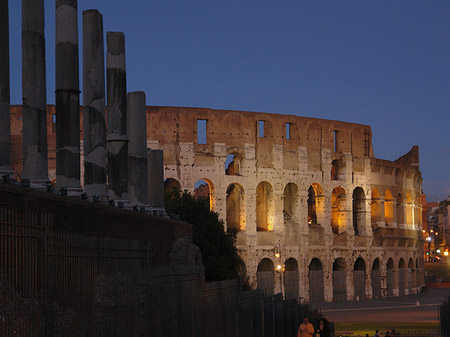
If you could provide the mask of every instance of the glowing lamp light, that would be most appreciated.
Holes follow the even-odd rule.
[[[279,258],[280,257],[280,253],[278,252],[276,252],[275,255],[275,257]]]
[[[433,229],[431,229],[430,232],[433,233]]]
[[[448,256],[449,254],[448,250],[447,252],[446,250],[444,253],[445,256]]]
[[[425,230],[423,230],[423,233],[425,233]]]
[[[438,254],[442,252],[441,251],[440,249],[436,249],[438,250],[436,251]]]
[[[427,237],[426,240],[426,241],[430,242],[431,241],[431,237]]]
[[[282,269],[282,267],[279,263],[276,268],[277,268],[278,271],[281,271]]]

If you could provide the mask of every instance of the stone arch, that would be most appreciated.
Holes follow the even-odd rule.
[[[394,201],[393,196],[390,190],[386,190],[385,193],[384,211],[385,213],[385,222],[386,226],[393,226],[394,222],[395,222],[394,215]]]
[[[273,261],[268,258],[263,258],[259,263],[257,269],[257,288],[262,290],[267,296],[273,295],[274,291],[274,277],[275,267]]]
[[[274,223],[273,222],[274,206],[273,193],[273,189],[271,184],[264,181],[259,183],[256,190],[256,217],[257,231],[272,231]]]
[[[307,201],[308,211],[308,224],[313,225],[320,224],[319,218],[320,219],[324,216],[324,196],[323,189],[321,185],[317,183],[314,183],[308,187],[308,197]]]
[[[413,204],[413,200],[410,193],[408,192],[406,195],[406,203],[405,207],[406,211],[406,224],[408,228],[414,228],[414,223]]]
[[[347,301],[346,280],[346,266],[344,258],[336,258],[333,264],[333,301]]]
[[[352,204],[353,222],[353,226],[355,235],[365,235],[365,197],[364,190],[360,187],[356,187],[353,192],[352,197]]]
[[[285,186],[284,190],[283,205],[283,210],[284,218],[287,219],[295,218],[295,214],[297,213],[298,193],[298,186],[294,183],[289,183]]]
[[[382,208],[383,205],[380,194],[377,188],[372,188],[371,205],[371,223],[373,227],[377,227],[384,217],[384,213]]]
[[[394,262],[392,258],[389,258],[386,265],[387,267],[387,296],[391,297],[394,296],[394,289],[395,285]]]
[[[375,298],[381,298],[381,279],[380,262],[378,258],[375,258],[372,264],[371,275],[372,293],[372,297]]]
[[[214,210],[215,208],[215,190],[214,185],[211,180],[210,180],[206,178],[200,178],[194,185],[194,197],[197,199],[207,199],[209,202],[210,210]]]
[[[397,196],[396,210],[397,218],[397,223],[398,227],[403,227],[405,223],[405,214],[404,207],[403,198],[401,193],[398,193]]]
[[[366,265],[364,260],[360,257],[358,257],[355,262],[354,265],[353,270],[354,292],[355,299],[357,300],[366,298],[365,283],[366,285]]]
[[[236,152],[231,152],[233,153],[228,154],[225,163],[224,168],[225,166],[225,175],[240,175],[241,161],[242,159],[240,154]]]
[[[399,296],[402,296],[406,294],[405,291],[405,280],[406,282],[405,275],[405,262],[403,258],[401,258],[399,259],[398,268],[398,282]]]
[[[166,195],[179,194],[181,191],[181,185],[176,179],[172,178],[166,178],[164,182],[164,192]]]
[[[414,262],[412,258],[410,258],[408,262],[407,284],[408,288],[408,294],[412,294],[413,293],[413,289],[416,285],[415,284],[415,277]]]
[[[285,261],[284,267],[285,265],[284,279],[285,299],[295,299],[299,297],[299,277],[298,264],[297,260],[293,258],[290,258]]]
[[[309,282],[309,294],[310,302],[324,302],[324,275],[321,261],[317,258],[313,258],[309,266],[308,276]]]
[[[345,180],[341,169],[344,167],[345,167],[345,163],[341,160],[333,160],[331,166],[331,180]]]
[[[236,232],[240,231],[245,230],[245,211],[244,190],[241,185],[236,183],[232,183],[227,187],[226,194],[226,216],[227,232]]]
[[[331,220],[332,232],[337,235],[342,233],[346,231],[346,216],[347,212],[345,208],[346,202],[345,194],[345,190],[341,187],[337,187],[333,189],[331,199]]]

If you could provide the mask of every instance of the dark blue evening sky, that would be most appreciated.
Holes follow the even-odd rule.
[[[450,195],[450,0],[363,1],[359,0],[331,1],[275,0],[89,0],[78,0],[80,27],[82,10],[97,8],[104,16],[105,31],[122,31],[126,33],[128,91],[143,90],[147,93],[147,105],[191,106],[291,114],[366,124],[372,126],[375,157],[392,160],[408,152],[413,145],[419,145],[424,191],[430,200],[442,199]],[[21,104],[21,62],[20,45],[21,27],[20,0],[10,2],[11,50],[11,104]],[[48,102],[54,104],[54,0],[46,0],[46,17]]]

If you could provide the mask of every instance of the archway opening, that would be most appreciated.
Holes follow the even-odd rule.
[[[244,199],[243,196],[243,189],[241,185],[235,183],[231,183],[228,187],[226,191],[226,216],[227,232],[237,232],[245,229]]]
[[[173,197],[178,196],[181,190],[181,186],[179,182],[175,179],[171,178],[167,178],[164,182],[164,192],[166,196],[171,197]]]
[[[210,210],[214,210],[214,187],[211,181],[206,179],[199,179],[194,185],[194,195],[195,199],[203,199],[207,200],[209,204]]]
[[[355,235],[364,235],[365,219],[365,197],[363,189],[360,187],[356,187],[353,192],[352,198],[353,226]]]
[[[355,261],[353,271],[354,291],[354,295],[356,300],[365,299],[366,297],[365,285],[366,283],[366,274],[365,270],[366,268],[365,261],[360,257]]]
[[[256,191],[256,215],[257,231],[273,231],[273,190],[271,185],[267,182],[262,182],[258,184]]]
[[[333,266],[333,301],[347,301],[346,282],[346,270],[345,261],[343,258],[339,258],[334,261]]]
[[[386,226],[392,226],[394,222],[394,203],[393,196],[390,190],[386,190],[385,193],[385,222]]]
[[[382,220],[382,208],[381,197],[378,190],[375,188],[372,189],[371,204],[371,223],[373,227],[377,227],[379,222]]]
[[[375,298],[381,298],[382,295],[381,290],[381,278],[380,263],[378,258],[376,258],[373,263],[372,266],[371,273],[372,293],[372,297]]]
[[[416,276],[415,278],[414,262],[412,258],[410,258],[408,262],[408,278],[407,282],[408,286],[408,294],[412,294],[413,293],[413,289],[415,286],[415,282]]]
[[[274,291],[274,275],[275,269],[274,264],[269,258],[263,258],[259,263],[257,269],[257,288],[262,290],[267,296],[273,295]]]
[[[299,297],[299,279],[298,264],[297,260],[293,258],[290,258],[285,261],[284,284],[285,292],[285,299],[295,299]]]
[[[400,227],[404,227],[405,223],[405,214],[403,200],[401,193],[398,193],[397,196],[396,210],[397,216],[397,226]]]
[[[333,189],[331,200],[331,220],[332,232],[337,235],[345,231],[346,220],[345,201],[345,191],[342,187],[338,187]]]
[[[292,183],[288,183],[284,189],[283,207],[283,211],[284,219],[291,219],[295,217],[296,212],[296,208],[298,197],[298,188],[296,184]]]
[[[323,215],[324,212],[323,197],[324,199],[322,187],[319,184],[315,183],[308,188],[308,197],[307,201],[308,211],[308,225],[314,225],[319,224],[318,219],[319,219],[319,215]]]
[[[310,302],[324,302],[324,289],[323,270],[321,262],[318,258],[313,258],[309,266],[308,279],[309,277],[309,294]]]
[[[405,289],[405,284],[406,280],[405,273],[405,261],[402,259],[404,258],[400,258],[398,266],[398,282],[399,296],[402,296],[406,294]]]
[[[225,162],[225,174],[228,175],[240,175],[240,167],[241,161],[238,154],[236,153],[230,153],[232,154],[228,154],[228,155]]]
[[[346,166],[342,160],[333,160],[331,166],[331,180],[345,180],[344,174],[343,173],[341,169]]]
[[[387,296],[391,297],[394,296],[394,284],[395,280],[394,275],[394,263],[392,258],[389,258],[388,262],[387,263]]]

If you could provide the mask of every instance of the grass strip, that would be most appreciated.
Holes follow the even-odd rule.
[[[382,323],[378,322],[334,322],[336,336],[346,336],[348,332],[353,334],[348,334],[350,336],[366,336],[367,333],[371,337],[375,335],[375,330],[379,330],[379,332],[383,334],[387,331],[391,332],[394,329],[401,332],[412,331],[417,331],[417,332],[434,334],[439,331],[439,323],[417,322],[418,323],[402,322],[386,322]]]

